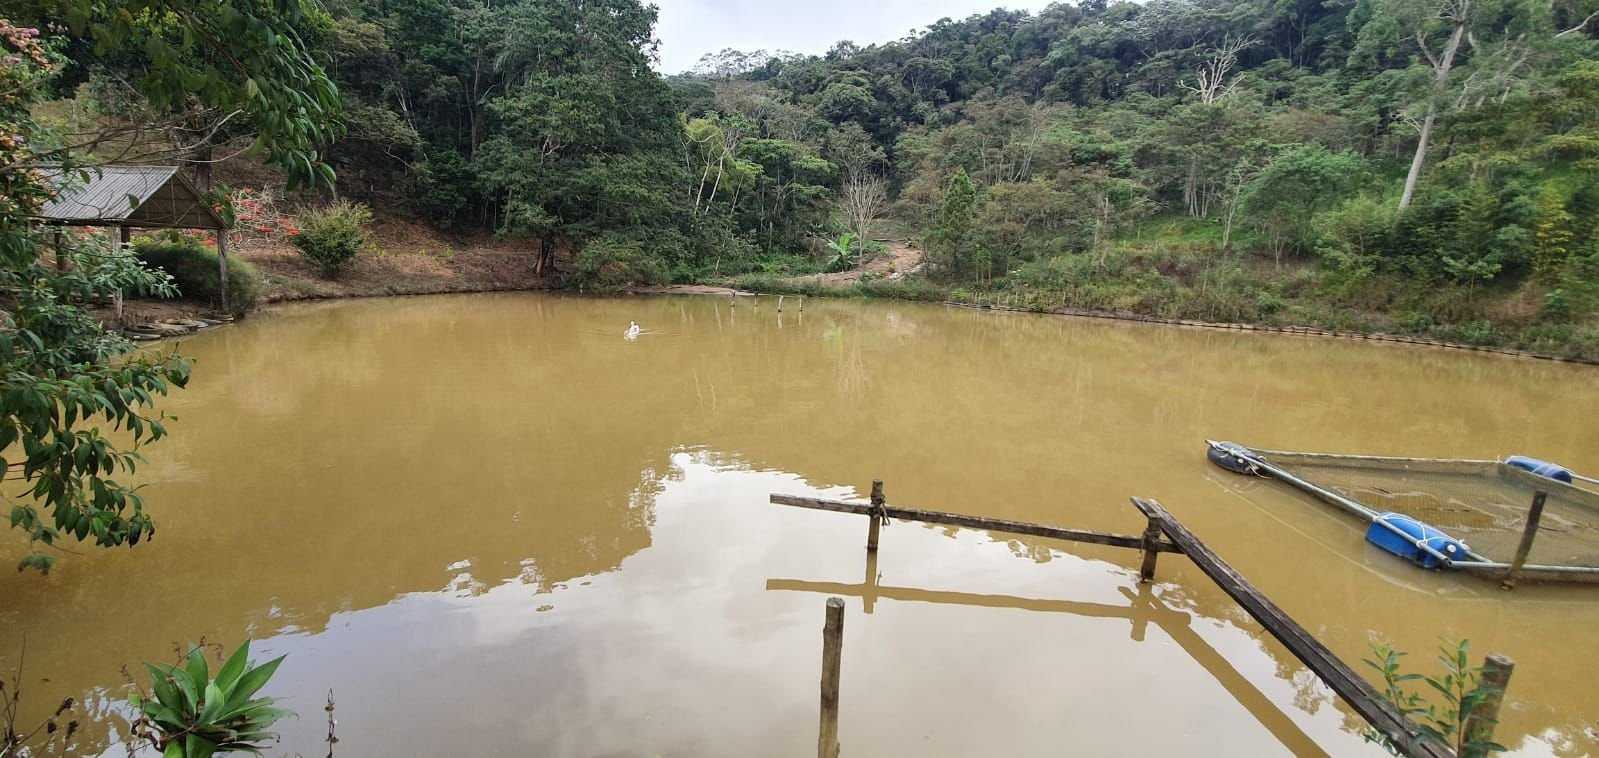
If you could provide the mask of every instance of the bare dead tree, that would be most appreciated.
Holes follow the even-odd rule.
[[[1450,32],[1441,51],[1435,54],[1427,42],[1426,28],[1414,29],[1414,38],[1434,72],[1432,92],[1422,119],[1417,145],[1398,207],[1402,212],[1411,202],[1425,162],[1431,136],[1438,114],[1438,98],[1446,89],[1455,58],[1468,30],[1473,0],[1443,0],[1436,16],[1449,24]]]
[[[1589,24],[1599,17],[1599,10],[1597,10],[1587,16],[1578,24],[1554,35],[1556,38],[1580,32],[1586,28]]]
[[[1479,49],[1473,35],[1468,31],[1465,39],[1474,51],[1471,74],[1462,82],[1459,93],[1453,104],[1457,110],[1480,108],[1491,98],[1501,105],[1508,99],[1518,81],[1517,74],[1533,55],[1534,49],[1523,34],[1486,50]]]
[[[1185,81],[1179,81],[1179,87],[1196,94],[1205,105],[1213,104],[1229,96],[1243,80],[1243,75],[1229,77],[1238,63],[1239,53],[1257,43],[1252,37],[1234,38],[1228,36],[1212,53],[1208,60],[1199,66],[1195,73],[1195,81],[1191,84]]]
[[[881,215],[886,205],[887,194],[886,183],[882,177],[868,172],[856,172],[847,178],[842,186],[841,203],[848,218],[851,229],[856,235],[863,249],[873,224]]]
[[[1179,81],[1179,87],[1195,94],[1203,105],[1214,105],[1232,94],[1244,78],[1242,74],[1234,76],[1232,72],[1237,65],[1239,53],[1257,43],[1252,37],[1234,38],[1230,36],[1224,39],[1221,45],[1213,49],[1210,57],[1197,69],[1194,82]],[[1195,217],[1208,217],[1210,210],[1210,202],[1214,193],[1209,187],[1201,187],[1200,174],[1200,160],[1198,155],[1191,155],[1183,190],[1183,197],[1189,215]]]

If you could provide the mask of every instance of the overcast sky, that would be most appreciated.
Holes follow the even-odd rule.
[[[740,50],[788,50],[815,55],[824,52],[838,41],[847,39],[863,45],[891,41],[945,17],[958,19],[998,7],[1038,11],[1052,0],[652,0],[660,9],[657,35],[660,40],[660,69],[664,74],[679,73],[693,66],[703,54],[731,47]]]

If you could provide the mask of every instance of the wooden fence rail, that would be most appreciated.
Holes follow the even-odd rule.
[[[869,517],[868,552],[874,555],[879,543],[881,521],[889,518],[1132,549],[1143,552],[1139,573],[1141,583],[1152,582],[1159,552],[1183,553],[1213,582],[1234,600],[1381,735],[1406,755],[1428,758],[1447,758],[1454,755],[1449,748],[1429,738],[1371,685],[1200,540],[1157,501],[1133,497],[1132,503],[1148,522],[1142,535],[1136,536],[1070,529],[1047,525],[888,505],[884,500],[882,481],[874,481],[870,504],[771,493],[770,503]],[[1497,688],[1495,697],[1485,698],[1469,716],[1468,724],[1477,739],[1489,741],[1513,663],[1502,656],[1490,655],[1484,667],[1486,681]],[[824,674],[824,732],[826,728],[826,679]],[[818,750],[825,750],[828,742],[821,742]],[[833,611],[829,600],[829,627]]]

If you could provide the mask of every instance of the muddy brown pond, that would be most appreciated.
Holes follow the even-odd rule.
[[[864,518],[768,505],[768,493],[859,498],[880,477],[893,504],[1130,533],[1144,526],[1128,497],[1154,497],[1339,655],[1357,666],[1375,640],[1406,650],[1411,668],[1430,674],[1442,638],[1470,638],[1474,657],[1501,651],[1518,663],[1497,737],[1519,755],[1599,753],[1599,588],[1529,586],[1507,593],[1484,581],[1418,570],[1365,544],[1361,526],[1278,484],[1235,476],[1205,462],[1207,436],[1269,448],[1485,459],[1519,452],[1599,472],[1599,372],[1591,368],[1350,341],[1220,332],[878,302],[808,301],[803,311],[706,297],[596,299],[508,293],[285,306],[181,344],[197,360],[193,385],[162,406],[179,417],[142,470],[159,534],[133,550],[74,549],[48,577],[0,570],[0,667],[11,670],[26,639],[26,714],[39,715],[70,694],[102,718],[77,738],[78,754],[118,753],[128,670],[199,638],[229,647],[252,637],[258,657],[289,656],[267,692],[299,712],[270,754],[322,754],[328,691],[337,699],[339,755],[800,756],[814,754],[821,628],[826,597],[845,596],[841,741],[849,755],[1371,754],[1359,718],[1182,556],[1163,556],[1155,585],[1139,587],[1135,552],[893,522],[868,564]],[[0,563],[12,565],[22,550],[14,535],[0,546]],[[630,319],[646,330],[636,341],[622,337]]]

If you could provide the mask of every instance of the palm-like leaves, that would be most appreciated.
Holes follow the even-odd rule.
[[[272,698],[251,698],[271,679],[284,657],[279,657],[257,667],[248,662],[249,643],[245,642],[227,660],[212,679],[202,649],[193,647],[181,666],[145,664],[152,677],[153,697],[134,696],[132,702],[143,714],[135,726],[147,728],[146,734],[163,753],[163,758],[209,758],[212,754],[236,751],[259,753],[263,744],[277,736],[267,731],[274,723],[292,712],[274,707]]]
[[[827,265],[827,270],[831,272],[844,271],[854,266],[857,260],[856,253],[855,235],[851,233],[844,233],[836,240],[826,240],[826,247],[834,254]]]

